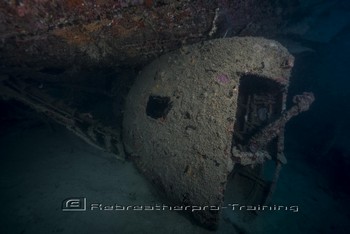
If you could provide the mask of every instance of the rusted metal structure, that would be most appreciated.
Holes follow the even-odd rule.
[[[163,53],[180,47],[184,44],[195,43],[209,38],[215,23],[214,19],[217,12],[218,4],[212,1],[151,1],[77,0],[24,0],[14,1],[0,1],[0,62],[9,66],[30,67],[38,70],[53,67],[60,69],[67,69],[73,67],[100,67],[130,65],[138,65],[147,62]]]
[[[225,37],[249,35],[254,36],[273,36],[283,24],[283,17],[289,13],[290,7],[285,7],[283,1],[236,0],[228,1],[197,0],[193,1],[181,0],[177,1],[161,0],[5,0],[0,2],[0,63],[4,65],[31,68],[37,70],[52,68],[59,70],[99,67],[118,66],[133,66],[147,63],[158,56],[182,46],[214,38],[218,36]]]
[[[314,98],[310,92],[294,97],[295,106],[286,111],[286,100],[290,74],[295,59],[278,42],[261,38],[244,37],[242,38],[219,39],[184,47],[180,50],[162,56],[143,69],[129,93],[127,100],[123,126],[123,139],[126,150],[139,169],[177,205],[186,206],[207,207],[193,213],[196,218],[207,227],[216,227],[221,213],[219,207],[223,205],[226,185],[230,181],[238,186],[233,202],[237,202],[241,199],[257,204],[267,204],[276,185],[281,167],[286,161],[283,153],[284,131],[285,123],[293,116],[308,109]],[[274,176],[266,181],[262,176],[263,165],[271,159],[275,163]]]

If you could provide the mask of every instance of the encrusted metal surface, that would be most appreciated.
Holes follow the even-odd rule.
[[[289,81],[291,66],[286,66],[286,63],[291,64],[294,59],[278,42],[261,38],[246,37],[242,38],[219,39],[184,47],[180,50],[160,57],[144,69],[137,79],[128,96],[124,118],[123,140],[127,151],[140,170],[156,184],[172,200],[178,205],[213,206],[220,206],[223,202],[227,179],[235,164],[241,164],[245,156],[245,147],[241,146],[242,154],[231,155],[232,142],[235,148],[239,144],[233,141],[237,119],[237,113],[239,92],[249,92],[249,90],[239,90],[242,79],[256,79],[276,88],[264,90],[256,89],[260,92],[271,93],[275,99],[276,105],[274,116],[279,116],[285,108],[285,97]],[[219,214],[219,210],[211,210],[207,207],[205,211],[194,212],[194,216],[202,223],[209,227],[217,225]],[[279,131],[276,135],[278,141],[274,143],[276,149],[280,143],[278,139],[282,139],[283,131]],[[255,164],[263,163],[265,159],[254,161]]]
[[[0,8],[0,61],[5,65],[26,66],[38,68],[49,66],[61,67],[65,68],[74,66],[96,66],[139,65],[167,51],[178,48],[184,44],[197,42],[208,38],[213,25],[217,4],[211,1],[124,1],[102,0],[87,1],[79,0],[21,0],[17,1],[0,1]]]

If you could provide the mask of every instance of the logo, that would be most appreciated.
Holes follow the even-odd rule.
[[[83,198],[69,198],[65,199],[62,203],[62,211],[86,211],[86,198],[82,197]]]

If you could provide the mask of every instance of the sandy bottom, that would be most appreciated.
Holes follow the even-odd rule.
[[[238,219],[235,212],[226,210],[223,214],[219,228],[216,232],[206,230],[198,226],[187,217],[175,211],[107,211],[64,212],[61,208],[63,200],[73,197],[85,197],[88,204],[94,203],[106,205],[144,205],[167,204],[165,199],[160,196],[143,176],[133,167],[132,163],[118,161],[111,155],[103,152],[88,145],[64,128],[56,125],[47,125],[39,123],[24,126],[17,123],[2,131],[0,138],[0,157],[1,220],[0,233],[137,233],[297,233],[350,233],[350,214],[349,197],[340,195],[336,200],[329,190],[326,179],[319,173],[291,156],[297,152],[286,153],[290,159],[288,165],[283,168],[277,190],[271,203],[279,205],[298,205],[298,212],[284,211],[276,211],[262,212],[254,220],[249,222]]]

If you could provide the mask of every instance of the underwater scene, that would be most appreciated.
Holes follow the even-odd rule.
[[[350,233],[350,104],[350,76],[350,0],[175,0],[0,0],[0,188],[2,205],[0,211],[0,234],[68,233],[142,234],[149,233],[240,234],[291,233]]]

